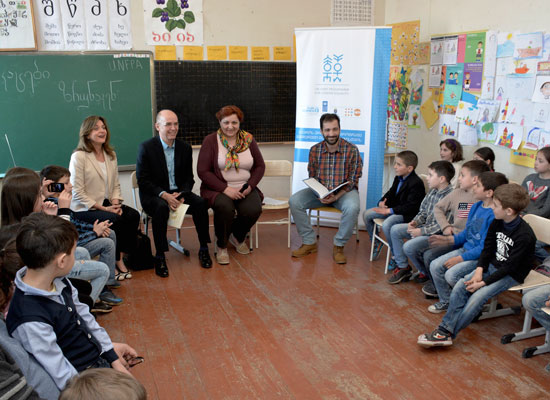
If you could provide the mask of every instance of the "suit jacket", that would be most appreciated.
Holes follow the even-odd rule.
[[[140,200],[144,205],[149,203],[153,197],[158,197],[161,192],[170,190],[168,171],[163,147],[161,143],[161,139],[157,136],[142,143],[139,148],[136,167],[136,173],[139,189]],[[192,163],[192,147],[188,144],[180,140],[176,139],[174,145],[174,167],[175,181],[178,192],[188,193],[192,191],[195,182],[194,181]]]
[[[393,209],[395,215],[403,215],[404,219],[404,222],[410,222],[415,217],[419,210],[422,201],[425,196],[425,188],[422,179],[413,170],[403,183],[398,193],[397,189],[399,182],[399,177],[395,176],[392,186],[389,190],[379,201],[386,199],[386,206]]]
[[[71,156],[69,168],[71,175],[71,182],[73,186],[73,196],[70,208],[74,211],[85,211],[93,207],[94,203],[102,205],[106,197],[105,188],[105,179],[108,182],[109,200],[117,199],[123,200],[121,192],[118,174],[118,166],[116,157],[113,159],[104,152],[107,176],[105,177],[99,163],[96,159],[94,153],[82,151],[75,151]]]

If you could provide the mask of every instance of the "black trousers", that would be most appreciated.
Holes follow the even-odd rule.
[[[142,203],[144,210],[152,219],[153,235],[157,256],[169,250],[167,236],[167,224],[170,208],[167,202],[159,197],[152,197]],[[206,201],[201,197],[193,193],[189,193],[184,196],[184,203],[189,205],[187,213],[192,215],[199,241],[200,246],[206,246],[210,242],[208,208]]]
[[[122,204],[122,215],[117,214],[105,211],[93,210],[84,211],[75,213],[75,217],[81,220],[92,224],[97,220],[101,221],[108,220],[114,224],[110,227],[116,232],[116,261],[120,260],[120,252],[129,253],[135,250],[137,241],[137,232],[140,220],[139,213],[131,207]]]
[[[214,215],[214,227],[217,240],[217,247],[226,249],[229,236],[232,233],[239,243],[243,242],[247,234],[258,219],[262,211],[261,199],[258,192],[255,188],[243,199],[237,200],[233,200],[221,192],[216,197],[213,205]]]

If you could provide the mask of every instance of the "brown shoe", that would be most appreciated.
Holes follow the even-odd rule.
[[[317,243],[313,243],[315,244],[302,244],[300,248],[296,250],[292,251],[292,257],[294,257],[298,258],[306,256],[309,254],[317,252]]]
[[[336,244],[333,248],[333,257],[334,261],[338,264],[345,264],[347,263],[347,259],[344,253],[344,247],[342,246],[336,246]]]

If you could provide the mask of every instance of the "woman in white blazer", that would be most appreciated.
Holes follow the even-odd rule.
[[[73,186],[73,195],[71,207],[76,217],[86,222],[93,223],[97,220],[101,221],[108,220],[114,224],[110,227],[115,231],[117,238],[117,279],[132,278],[121,256],[121,252],[128,253],[135,249],[139,219],[139,213],[134,209],[124,205],[119,183],[117,159],[113,148],[110,144],[110,133],[105,118],[98,116],[89,116],[83,122],[80,129],[78,145],[71,157],[69,169],[71,173],[71,182]]]

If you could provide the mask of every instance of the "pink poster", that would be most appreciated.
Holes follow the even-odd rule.
[[[466,34],[463,34],[458,36],[458,46],[457,63],[462,63],[464,62],[466,43]]]

